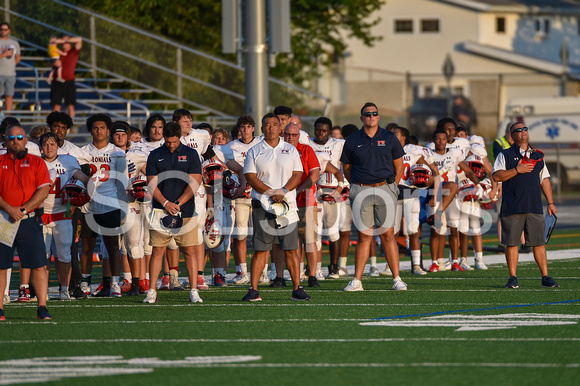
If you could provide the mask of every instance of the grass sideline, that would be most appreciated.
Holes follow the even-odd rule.
[[[410,288],[405,292],[390,291],[392,281],[387,278],[363,278],[365,292],[347,293],[342,291],[348,280],[325,280],[318,289],[308,289],[312,302],[291,302],[289,288],[274,289],[259,287],[264,302],[249,305],[240,301],[248,288],[238,286],[202,291],[203,304],[188,304],[187,292],[159,292],[160,304],[141,304],[143,297],[114,299],[89,299],[67,303],[56,301],[48,303],[54,319],[51,323],[34,320],[36,303],[5,305],[7,321],[0,324],[0,383],[24,381],[28,383],[47,379],[39,376],[50,372],[54,378],[47,384],[70,385],[81,383],[88,385],[120,385],[165,382],[201,382],[205,384],[326,384],[452,384],[540,384],[575,385],[580,374],[580,258],[549,262],[550,274],[561,284],[561,289],[541,288],[536,263],[521,263],[518,270],[519,290],[504,289],[508,274],[504,264],[491,265],[489,271],[441,272],[419,277],[403,271],[402,276]],[[558,232],[558,244],[578,244],[577,231]],[[369,322],[387,322],[386,326],[361,325]],[[44,357],[50,359],[14,362],[19,359]],[[513,321],[519,325],[500,329]],[[483,326],[495,329],[478,330]]]

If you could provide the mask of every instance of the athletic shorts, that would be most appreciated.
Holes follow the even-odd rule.
[[[7,269],[12,268],[15,250],[17,250],[22,267],[32,269],[43,267],[47,265],[47,258],[46,258],[41,221],[39,217],[33,216],[21,221],[13,244],[11,247],[0,242],[0,269]]]
[[[395,223],[398,192],[398,188],[395,183],[382,185],[378,187],[369,187],[352,184],[349,197],[353,215],[353,221],[358,231],[365,231],[372,227],[383,228],[393,228]]]
[[[296,222],[282,228],[276,228],[276,220],[260,206],[259,201],[255,201],[258,205],[253,205],[253,210],[252,214],[254,229],[254,237],[253,239],[255,251],[270,251],[273,244],[279,244],[282,250],[298,250],[298,223]]]
[[[120,228],[122,219],[120,208],[113,211],[99,214],[84,213],[81,219],[81,238],[95,238],[103,232],[100,232],[100,227],[110,229]],[[118,233],[122,233],[120,229]]]
[[[543,214],[529,213],[525,214],[516,214],[504,217],[501,217],[502,236],[501,243],[507,246],[518,246],[520,243],[520,239],[522,231],[524,232],[526,246],[541,246],[545,244],[544,242],[545,220]]]
[[[54,80],[51,84],[51,88],[50,95],[51,105],[61,105],[64,98],[64,105],[75,105],[77,97],[76,94],[76,87],[75,80],[70,80],[63,83]]]
[[[73,238],[73,225],[71,219],[66,219],[53,222],[43,225],[43,234],[47,259],[50,259],[51,255],[54,255],[59,262],[66,263],[71,263],[71,246]]]
[[[15,88],[16,76],[0,76],[0,95],[9,96],[13,96],[14,94]]]
[[[301,243],[302,242],[308,246],[308,245],[316,242],[318,238],[318,206],[309,206],[307,207],[299,207],[298,210],[299,221],[298,222],[298,232]],[[312,251],[307,250],[308,253]]]

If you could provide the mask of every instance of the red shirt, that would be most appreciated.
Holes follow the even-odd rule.
[[[296,148],[300,155],[300,159],[304,170],[299,186],[309,177],[310,171],[317,168],[320,169],[320,165],[314,151],[310,146],[299,143]],[[312,187],[298,194],[296,199],[298,207],[316,206],[316,199],[315,197],[316,187],[314,184]]]
[[[65,81],[75,80],[75,72],[79,56],[80,51],[73,48],[68,52],[66,56],[61,56],[60,58],[62,65],[62,76]]]
[[[45,185],[51,185],[51,181],[45,161],[40,157],[28,154],[25,158],[20,160],[11,158],[7,152],[6,154],[0,156],[0,196],[10,205],[14,207],[20,207],[30,200],[37,189]]]

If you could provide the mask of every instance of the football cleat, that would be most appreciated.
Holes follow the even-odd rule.
[[[158,302],[157,295],[156,291],[154,289],[150,289],[147,293],[146,297],[143,302],[144,303],[150,303],[150,304]]]
[[[158,290],[169,290],[170,280],[170,278],[169,273],[166,273],[161,280],[161,284]]]
[[[209,288],[205,280],[203,275],[198,275],[197,278],[197,289],[203,289],[205,290]]]
[[[350,292],[359,291],[364,291],[361,281],[355,278],[354,277],[344,289],[344,291]]]
[[[451,270],[457,272],[462,272],[465,270],[457,263],[453,263],[451,267]]]
[[[431,266],[428,270],[428,272],[438,272],[440,271],[439,267],[440,268],[438,264],[434,262],[433,262]]]

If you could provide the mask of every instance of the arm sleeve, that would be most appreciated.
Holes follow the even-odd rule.
[[[202,157],[204,160],[208,160],[214,157],[215,155],[215,153],[212,146],[210,145],[208,145],[206,152],[202,154]]]
[[[244,165],[244,174],[249,173],[257,173],[257,170],[255,166],[255,158],[253,148],[248,151],[246,159]]]

